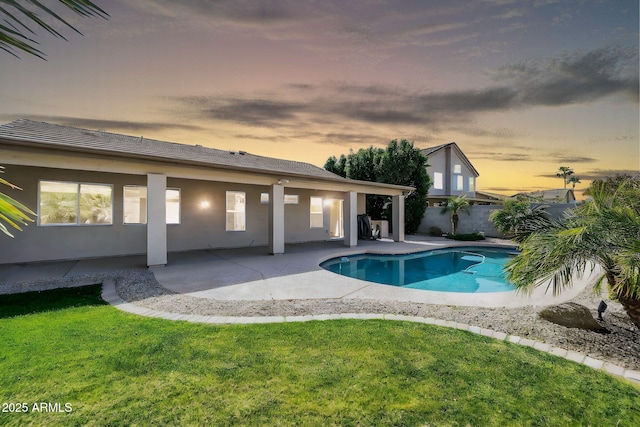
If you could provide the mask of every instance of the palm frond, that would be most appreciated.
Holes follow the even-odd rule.
[[[0,24],[0,49],[18,58],[17,52],[21,51],[46,60],[44,53],[34,46],[40,44],[26,34],[36,35],[35,31],[27,24],[29,23],[44,30],[55,37],[66,40],[63,34],[58,31],[37,13],[38,11],[53,21],[61,23],[78,34],[83,34],[66,20],[44,4],[37,0],[27,0],[20,2],[13,0],[0,0],[0,15],[4,24]],[[69,9],[78,14],[85,17],[96,17],[107,19],[109,14],[89,0],[58,0]],[[23,3],[30,4],[35,11],[27,7]]]

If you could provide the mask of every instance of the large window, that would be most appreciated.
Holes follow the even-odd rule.
[[[166,189],[166,220],[167,224],[180,224],[180,189]]]
[[[285,205],[290,204],[299,204],[299,196],[297,195],[293,195],[285,194],[284,197],[284,203]]]
[[[246,231],[246,193],[237,191],[226,191],[226,231]]]
[[[299,204],[299,195],[293,195],[285,194],[284,197],[284,204]],[[260,199],[260,203],[263,204],[268,204],[269,202],[269,193],[261,193]]]
[[[112,185],[51,181],[39,181],[39,225],[77,225],[112,224],[112,214],[113,210],[112,197],[113,189]]]
[[[459,191],[463,191],[464,189],[464,177],[461,175],[454,175],[453,179],[454,183],[454,190]]]
[[[310,197],[310,228],[323,228],[323,199],[320,197]]]
[[[124,204],[124,224],[147,224],[147,188],[144,186],[125,186],[123,192]],[[180,224],[180,189],[166,189],[166,224]]]
[[[434,172],[434,189],[441,190],[443,189],[443,173],[438,172]]]

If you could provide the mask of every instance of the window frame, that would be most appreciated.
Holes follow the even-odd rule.
[[[246,232],[247,228],[246,214],[247,206],[247,197],[245,191],[227,190],[225,193],[225,232]],[[235,210],[229,210],[229,197],[230,193],[241,194],[243,195],[243,209],[241,210],[233,209]],[[231,229],[229,227],[229,214],[231,213],[235,215],[242,213],[242,229],[235,228]],[[234,218],[234,225],[236,224],[235,217]]]
[[[284,205],[298,205],[299,203],[299,195],[295,194],[284,194]]]
[[[310,196],[310,206],[309,210],[310,216],[310,229],[320,229],[324,228],[324,197]],[[314,206],[313,199],[320,199],[320,208],[319,212],[315,212],[312,210]],[[317,221],[318,217],[320,225],[314,225],[314,217]]]
[[[67,181],[44,179],[38,179],[37,198],[37,226],[47,227],[54,226],[80,226],[84,227],[89,226],[113,226],[114,198],[114,184],[99,183],[93,182]],[[42,184],[45,183],[76,185],[76,198],[75,202],[76,213],[75,222],[61,223],[42,223]],[[81,198],[83,185],[88,186],[92,186],[105,187],[110,189],[110,221],[108,222],[87,223],[81,222],[82,215],[81,213],[82,203]]]
[[[147,225],[148,221],[142,222],[126,222],[125,218],[126,196],[126,188],[143,188],[147,191],[147,186],[143,185],[123,185],[123,189],[122,198],[123,202],[122,221],[123,225],[130,226]],[[180,225],[181,223],[182,199],[181,188],[167,187],[165,193],[165,215],[167,212],[167,205],[168,201],[167,199],[169,191],[178,191],[178,222],[166,222],[166,225]],[[145,214],[145,218],[148,218],[147,206],[148,198],[147,196],[144,206]],[[168,218],[168,214],[166,217]]]
[[[432,187],[436,190],[444,190],[444,173],[440,172],[434,172],[434,187]]]
[[[299,203],[299,195],[297,194],[284,194],[284,205],[298,205]],[[270,200],[268,192],[261,192],[260,195],[260,203],[263,204],[268,204]]]
[[[463,175],[457,174],[456,173],[453,177],[453,183],[454,191],[464,191],[464,179]]]

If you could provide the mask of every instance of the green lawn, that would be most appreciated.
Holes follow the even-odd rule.
[[[29,413],[0,413],[0,425],[271,425],[386,425],[419,426],[430,425],[607,425],[640,426],[640,389],[601,372],[527,348],[452,329],[403,322],[347,320],[303,323],[215,326],[146,318],[124,313],[101,302],[99,285],[80,289],[0,297],[0,401],[7,410],[10,403],[26,403]],[[63,412],[33,412],[33,403],[51,403],[52,408]],[[15,307],[25,305],[25,300],[39,302],[16,312]],[[70,404],[71,412],[64,413],[65,404]]]

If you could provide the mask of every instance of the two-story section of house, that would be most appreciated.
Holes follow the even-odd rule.
[[[429,191],[428,202],[429,206],[436,206],[443,202],[450,196],[465,195],[471,200],[476,199],[476,180],[479,174],[466,156],[455,142],[450,143],[423,149],[422,153],[428,157],[428,164],[427,171],[431,179],[432,185]]]

